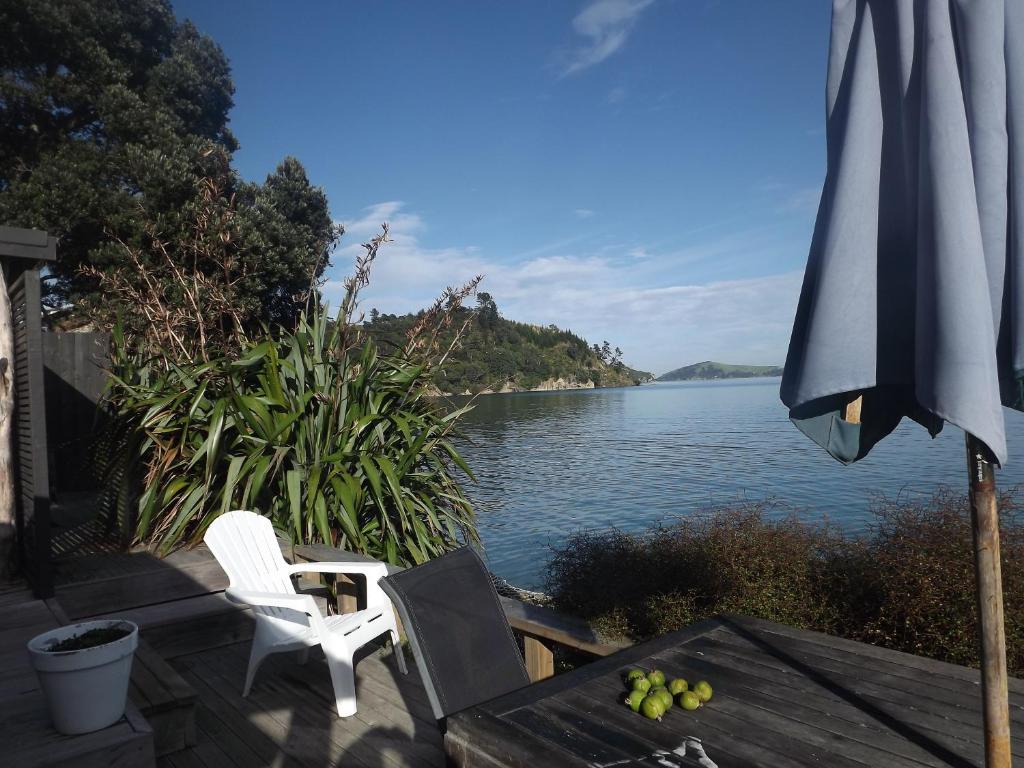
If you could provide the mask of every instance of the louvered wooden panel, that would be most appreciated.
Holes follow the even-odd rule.
[[[17,532],[22,565],[37,597],[46,598],[53,594],[50,558],[49,482],[48,477],[41,318],[40,281],[38,270],[30,269],[22,273],[8,288],[12,308],[14,341],[15,423],[13,432],[17,494]]]

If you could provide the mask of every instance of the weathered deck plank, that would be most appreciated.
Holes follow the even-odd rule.
[[[56,564],[56,598],[66,613],[72,620],[159,603],[165,603],[224,590],[228,585],[227,576],[204,547],[174,552],[165,558],[159,558],[143,550],[113,555],[103,554],[70,558]]]
[[[153,732],[154,751],[157,757],[185,749],[196,744],[196,719],[195,712],[197,695],[193,688],[154,651],[144,639],[140,639],[133,662],[129,693],[129,698],[138,708],[149,724]]]
[[[376,651],[361,659],[356,666],[358,715],[343,719],[337,717],[329,674],[323,656],[315,649],[306,665],[298,665],[294,654],[271,655],[261,668],[249,698],[241,698],[249,644],[243,643],[176,657],[170,663],[198,693],[198,746],[158,760],[160,768],[179,768],[271,765],[292,768],[335,766],[358,768],[439,768],[445,765],[441,733],[432,716],[414,663],[406,677],[398,673],[389,652]]]
[[[21,582],[0,581],[0,608],[6,609],[9,606],[30,602],[35,599],[30,589]]]

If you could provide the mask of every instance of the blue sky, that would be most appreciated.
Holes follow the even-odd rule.
[[[484,285],[507,318],[571,328],[593,342],[606,339],[623,348],[628,364],[657,372],[704,359],[743,363],[779,363],[783,361],[824,170],[824,91],[830,4],[819,0],[658,0],[395,2],[178,1],[174,9],[220,43],[231,62],[237,91],[230,125],[241,143],[235,162],[245,177],[260,180],[287,154],[297,156],[328,195],[333,216],[349,229],[328,273],[327,294],[334,298],[360,244],[386,219],[395,241],[383,250],[362,307],[402,313],[424,306],[445,286],[485,273]]]

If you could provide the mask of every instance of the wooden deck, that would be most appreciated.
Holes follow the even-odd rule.
[[[152,723],[182,711],[166,707],[196,696],[195,725],[179,728],[180,735],[194,729],[194,746],[156,744],[157,753],[173,748],[174,752],[155,761],[160,768],[221,768],[267,766],[366,768],[425,768],[444,765],[441,734],[430,710],[417,669],[410,658],[409,675],[398,674],[389,650],[369,649],[356,666],[359,713],[343,720],[336,715],[330,677],[321,651],[314,649],[306,665],[299,665],[295,654],[274,655],[263,663],[249,698],[240,697],[249,649],[247,642],[210,647],[164,660],[144,643],[137,655],[131,695],[128,716],[113,727],[85,736],[63,737],[53,731],[23,644],[31,637],[67,621],[59,607],[32,598],[26,589],[14,588],[0,592],[3,627],[0,633],[0,737],[5,757],[24,768],[47,765],[141,768],[154,766],[154,734],[138,710],[146,711]],[[189,688],[169,698],[154,679],[153,670],[167,663]],[[179,642],[169,647],[189,649]]]
[[[400,675],[389,652],[378,651],[360,660],[356,667],[358,714],[347,719],[337,717],[329,674],[321,652],[313,651],[306,665],[299,665],[294,654],[279,654],[268,658],[261,668],[248,699],[240,696],[247,662],[248,644],[237,644],[175,658],[170,663],[198,693],[198,746],[157,760],[160,768],[280,766],[316,768],[441,768],[445,765],[441,733],[431,713],[417,669],[411,662],[408,676]]]
[[[94,743],[100,746],[98,766],[239,768],[262,765],[358,768],[421,768],[444,765],[441,734],[410,656],[408,676],[399,675],[387,649],[367,648],[356,666],[358,714],[341,720],[336,714],[330,677],[321,650],[313,649],[306,665],[299,665],[295,654],[272,655],[263,663],[249,698],[241,698],[253,622],[248,611],[229,603],[221,592],[228,580],[204,548],[160,560],[146,553],[94,554],[57,563],[57,597],[47,602],[35,600],[24,586],[14,585],[0,591],[0,609],[4,616],[0,645],[0,744],[16,744],[21,765],[91,765]],[[23,644],[33,635],[64,623],[109,615],[131,618],[141,626],[143,641],[133,674],[131,718],[89,737],[62,738],[52,732]],[[194,696],[194,725],[183,724],[178,738],[191,732],[194,745],[154,759],[154,735],[137,713],[145,709],[156,731],[156,755],[165,751],[157,719],[178,716],[180,711],[165,708]],[[161,665],[169,667],[188,688],[167,697],[167,675],[158,673]],[[135,742],[134,727],[144,731],[144,748],[129,752],[120,742]]]
[[[618,760],[643,766],[667,728],[676,736],[698,736],[721,768],[843,766],[848,768],[981,766],[982,756],[977,671],[748,619],[719,619],[717,624],[691,628],[686,636],[652,641],[546,681],[488,705],[488,717],[505,718],[523,761],[495,762],[485,755],[483,765],[597,765]],[[224,768],[268,765],[319,768],[422,768],[445,765],[443,740],[411,658],[409,676],[400,676],[387,649],[369,649],[356,667],[359,714],[342,720],[335,713],[332,687],[322,652],[313,649],[305,666],[291,654],[272,655],[262,665],[250,697],[241,697],[253,620],[221,594],[227,579],[206,550],[198,549],[160,560],[143,552],[87,556],[57,564],[57,599],[43,603],[16,589],[0,590],[0,607],[5,619],[0,635],[0,744],[18,743],[30,758],[19,765],[46,765],[70,754],[69,742],[51,737],[40,717],[40,697],[27,666],[23,643],[33,634],[57,623],[101,615],[123,616],[138,622],[147,645],[147,669],[192,710],[164,710],[155,699],[163,694],[149,682],[141,699],[171,725],[187,713],[195,719],[192,731],[184,730],[184,742],[153,738],[144,724],[123,721],[118,738],[130,743],[136,728],[148,745],[95,764],[123,768]],[[713,704],[692,715],[674,711],[663,724],[647,722],[617,703],[621,667],[648,661],[673,674],[708,678],[717,689]],[[545,647],[562,644],[602,657],[615,651],[566,617],[552,618],[547,610],[503,601],[514,631]],[[1024,682],[1012,680],[1010,691],[1015,755],[1024,762]],[[469,755],[495,734],[465,734],[460,747]],[[339,553],[308,550],[303,559],[338,559]],[[461,727],[456,716],[448,722],[457,742]],[[31,703],[30,728],[24,725],[25,702]],[[562,736],[576,732],[568,753]],[[176,750],[160,757],[166,743]],[[168,684],[168,669],[179,679]]]

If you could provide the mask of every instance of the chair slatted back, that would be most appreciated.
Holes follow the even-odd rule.
[[[440,720],[456,712],[528,685],[529,677],[486,567],[473,548],[463,547],[426,563],[381,579],[380,584],[398,610],[418,663],[435,716]]]
[[[205,532],[204,541],[228,576],[232,587],[254,591],[296,594],[292,580],[282,571],[287,566],[270,520],[252,512],[237,510],[220,515]],[[269,616],[295,621],[294,612],[286,609],[260,607],[253,610]]]

